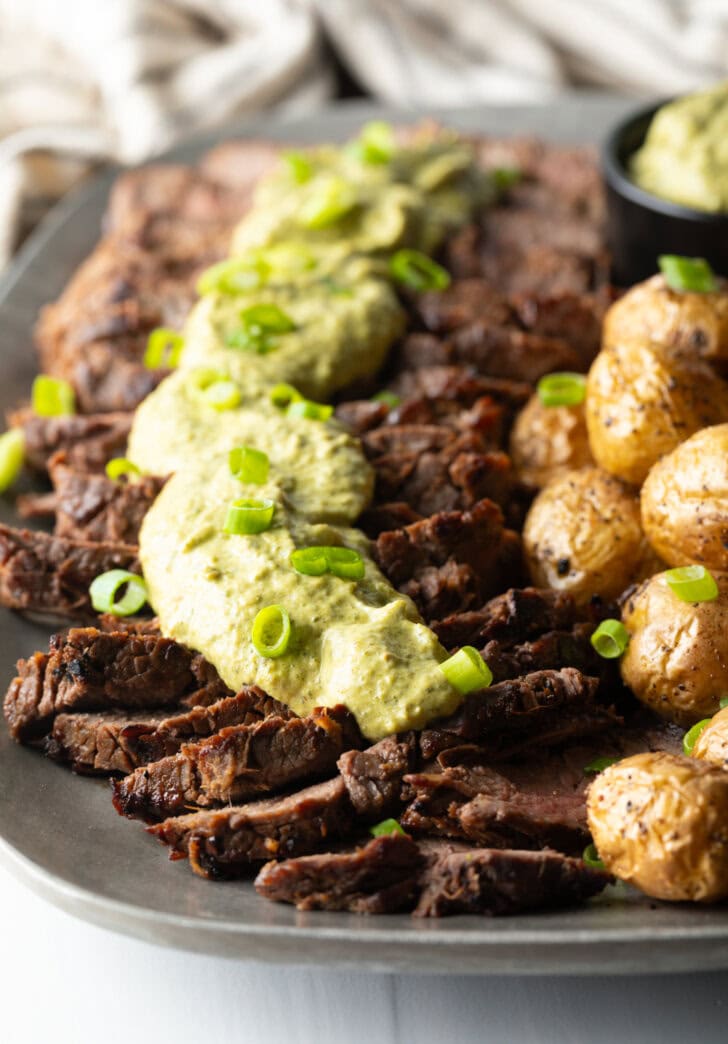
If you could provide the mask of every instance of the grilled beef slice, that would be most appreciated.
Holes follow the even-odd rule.
[[[202,811],[168,819],[162,823],[148,827],[147,831],[169,847],[171,859],[189,858],[193,871],[207,878],[225,878],[245,876],[252,866],[272,858],[281,859],[312,853],[326,843],[346,836],[353,827],[354,815],[343,779],[337,777],[286,796],[265,799],[254,803],[211,811]]]
[[[347,788],[350,800],[357,814],[368,820],[380,820],[393,811],[401,799],[403,777],[413,769],[416,751],[416,738],[412,732],[401,737],[389,736],[363,751],[349,750],[338,759],[337,766]]]
[[[88,472],[100,472],[111,458],[124,455],[133,417],[130,412],[50,417],[41,417],[29,409],[21,409],[9,414],[9,425],[21,427],[24,435],[26,463],[38,471],[47,472],[49,460],[59,451],[65,452],[68,465],[78,470]]]
[[[490,599],[481,609],[455,613],[433,624],[433,628],[444,646],[449,649],[470,645],[482,649],[491,641],[497,641],[505,648],[536,638],[549,631],[559,631],[571,629],[577,621],[577,612],[572,596],[561,592],[530,587],[526,588],[512,588]]]
[[[299,910],[345,910],[366,914],[389,913],[412,909],[419,893],[419,873],[424,860],[416,843],[407,836],[395,834],[376,838],[352,851],[309,855],[280,862],[270,861],[260,871],[255,881],[256,892],[265,898],[294,904]]]
[[[586,675],[599,676],[605,671],[605,661],[597,655],[589,640],[595,624],[584,623],[575,625],[572,629],[548,631],[534,640],[509,646],[495,640],[490,640],[480,652],[491,670],[494,681],[498,682],[542,670],[575,667]]]
[[[114,805],[120,814],[156,822],[194,807],[214,807],[221,804],[245,801],[295,782],[327,775],[335,768],[337,757],[350,746],[361,742],[353,717],[342,705],[331,709],[321,708],[304,718],[269,717],[253,724],[228,726],[209,738],[183,745],[178,753],[138,768],[123,779],[114,782]]]
[[[52,731],[45,744],[45,752],[53,758],[70,763],[74,770],[83,773],[129,773],[137,767],[175,754],[185,742],[211,735],[231,725],[248,725],[261,721],[269,715],[294,716],[290,710],[255,686],[249,686],[233,696],[224,697],[208,706],[196,706],[171,716],[168,710],[134,716],[123,712],[63,713],[55,718]]]
[[[122,544],[96,543],[53,536],[45,533],[0,525],[0,604],[12,609],[37,612],[90,620],[95,614],[88,595],[89,584],[101,573],[118,568],[141,574],[136,547]]]

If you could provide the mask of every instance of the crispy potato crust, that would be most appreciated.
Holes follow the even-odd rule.
[[[518,476],[529,485],[540,488],[571,470],[594,463],[589,446],[584,405],[547,407],[542,404],[538,395],[534,394],[517,417],[511,434],[510,453]]]

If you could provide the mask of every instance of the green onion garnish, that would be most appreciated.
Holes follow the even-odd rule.
[[[121,457],[111,459],[106,465],[105,470],[106,474],[111,480],[116,481],[124,476],[129,478],[141,475],[141,470],[133,462],[126,458]]]
[[[668,570],[664,574],[667,583],[673,592],[683,601],[697,603],[715,600],[718,596],[718,589],[716,581],[710,572],[704,567],[700,565],[691,565]]]
[[[21,472],[24,461],[25,441],[22,429],[18,428],[11,428],[0,436],[0,492],[4,492],[12,486]]]
[[[259,654],[268,658],[277,658],[285,653],[289,645],[291,634],[291,621],[287,612],[281,605],[271,605],[260,610],[254,619],[251,635],[252,643]]]
[[[151,369],[164,367],[171,369],[178,366],[181,354],[184,347],[184,339],[181,334],[169,328],[160,327],[150,331],[143,359],[144,366]]]
[[[728,697],[724,697],[719,700],[719,705],[721,709],[725,709],[728,705]]]
[[[187,389],[190,395],[199,402],[220,411],[235,408],[241,402],[241,392],[239,386],[234,382],[223,372],[206,368],[200,368],[190,372],[187,382]]]
[[[75,402],[75,393],[70,383],[64,380],[41,374],[36,377],[32,386],[32,408],[36,415],[46,417],[72,415],[76,413]]]
[[[202,296],[216,291],[225,294],[234,294],[261,286],[266,282],[270,274],[270,265],[257,253],[220,261],[202,273],[197,283],[197,293]]]
[[[373,396],[371,401],[375,402],[382,403],[388,406],[390,410],[398,407],[401,401],[401,397],[394,393],[386,390],[382,390]]]
[[[301,206],[298,213],[299,224],[311,230],[318,230],[328,227],[342,219],[356,206],[357,196],[352,186],[341,177],[334,175],[330,175],[313,185],[313,190]]]
[[[310,180],[313,174],[313,165],[310,158],[300,151],[289,151],[284,154],[283,158],[288,166],[291,177],[298,184],[303,184]]]
[[[356,550],[344,547],[334,546],[314,546],[298,549],[291,554],[290,559],[291,564],[296,571],[304,575],[320,576],[328,572],[340,578],[357,580],[363,578],[365,574],[365,566],[363,558]]]
[[[269,459],[266,453],[247,446],[241,446],[231,450],[229,456],[229,466],[231,474],[241,482],[260,485],[267,481],[269,472]]]
[[[542,404],[546,407],[572,406],[581,404],[584,400],[586,395],[586,378],[583,374],[568,372],[550,373],[540,379],[537,386],[537,393]]]
[[[591,645],[602,658],[609,659],[618,659],[625,651],[630,639],[629,633],[622,623],[616,619],[606,619],[600,623],[591,636],[590,641]]]
[[[490,686],[493,679],[492,672],[477,650],[470,646],[465,646],[452,656],[440,664],[440,668],[451,685],[462,695]]]
[[[317,576],[323,575],[329,572],[329,566],[326,547],[318,546],[298,549],[291,553],[290,562],[294,569],[302,575]]]
[[[147,585],[141,576],[122,569],[112,569],[96,577],[88,588],[92,606],[98,613],[107,613],[117,616],[129,616],[139,611],[148,599]],[[116,595],[122,587],[127,587],[122,599],[116,600]]]
[[[289,316],[273,303],[263,303],[248,307],[240,313],[241,326],[226,336],[226,344],[230,347],[255,351],[259,354],[265,354],[274,347],[274,338],[283,333],[289,332],[295,329],[295,325]]]
[[[600,858],[594,843],[590,843],[583,851],[582,859],[585,864],[589,867],[602,870],[605,869],[604,863]]]
[[[332,405],[318,403],[302,398],[301,399],[290,402],[286,411],[286,415],[290,417],[298,417],[312,420],[326,422],[332,415],[334,409]]]
[[[362,161],[369,164],[381,164],[389,162],[394,153],[396,145],[393,131],[391,125],[385,121],[375,120],[364,125],[357,142],[358,154]]]
[[[400,249],[390,259],[389,266],[392,277],[400,283],[416,291],[441,290],[446,289],[450,284],[451,278],[447,270],[420,251],[412,249]]]
[[[515,167],[500,167],[492,170],[491,175],[495,187],[499,193],[507,191],[511,187],[520,181],[522,177],[522,173],[520,169]]]
[[[260,533],[269,529],[272,521],[275,509],[274,501],[266,498],[254,499],[243,498],[235,500],[228,508],[223,528],[226,533],[234,535],[248,535]]]
[[[583,771],[586,773],[599,773],[617,762],[618,758],[604,756],[595,758],[594,760],[584,767]]]
[[[710,723],[712,719],[706,718],[693,725],[683,736],[683,748],[684,752],[687,756],[691,756],[695,746],[701,734]]]
[[[370,827],[370,832],[374,837],[378,837],[392,835],[406,835],[398,820],[390,818]]]
[[[658,259],[658,264],[668,286],[675,291],[683,291],[707,293],[717,291],[717,282],[711,267],[704,258],[692,258],[676,255],[661,255]]]
[[[270,400],[274,405],[280,409],[284,409],[294,402],[304,401],[304,398],[296,388],[289,384],[281,382],[277,384],[270,390],[269,395]]]

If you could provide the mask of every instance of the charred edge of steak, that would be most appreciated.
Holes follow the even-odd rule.
[[[416,738],[413,732],[402,737],[390,736],[364,750],[349,750],[340,757],[337,764],[356,813],[367,821],[380,820],[393,811],[400,802],[404,776],[413,769],[416,755]]]
[[[490,599],[480,609],[464,612],[457,612],[432,624],[433,629],[444,646],[450,649],[470,644],[482,650],[490,641],[498,641],[505,648],[536,638],[548,631],[570,630],[579,620],[579,614],[571,595],[551,590],[528,587],[524,588],[512,588]]]
[[[8,419],[9,425],[21,427],[24,435],[26,464],[38,471],[47,472],[50,459],[59,451],[64,451],[68,465],[83,472],[101,472],[109,460],[125,453],[133,416],[132,412],[123,412],[55,417],[40,417],[31,410],[25,408],[11,412]]]

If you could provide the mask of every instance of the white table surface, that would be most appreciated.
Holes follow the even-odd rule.
[[[114,934],[76,920],[38,898],[0,866],[0,997],[2,1001],[0,1040],[9,1044],[193,1044],[365,1044],[492,1044],[716,1044],[728,1041],[728,973],[624,978],[528,978],[354,974],[307,966],[275,966],[220,959],[164,949]]]

